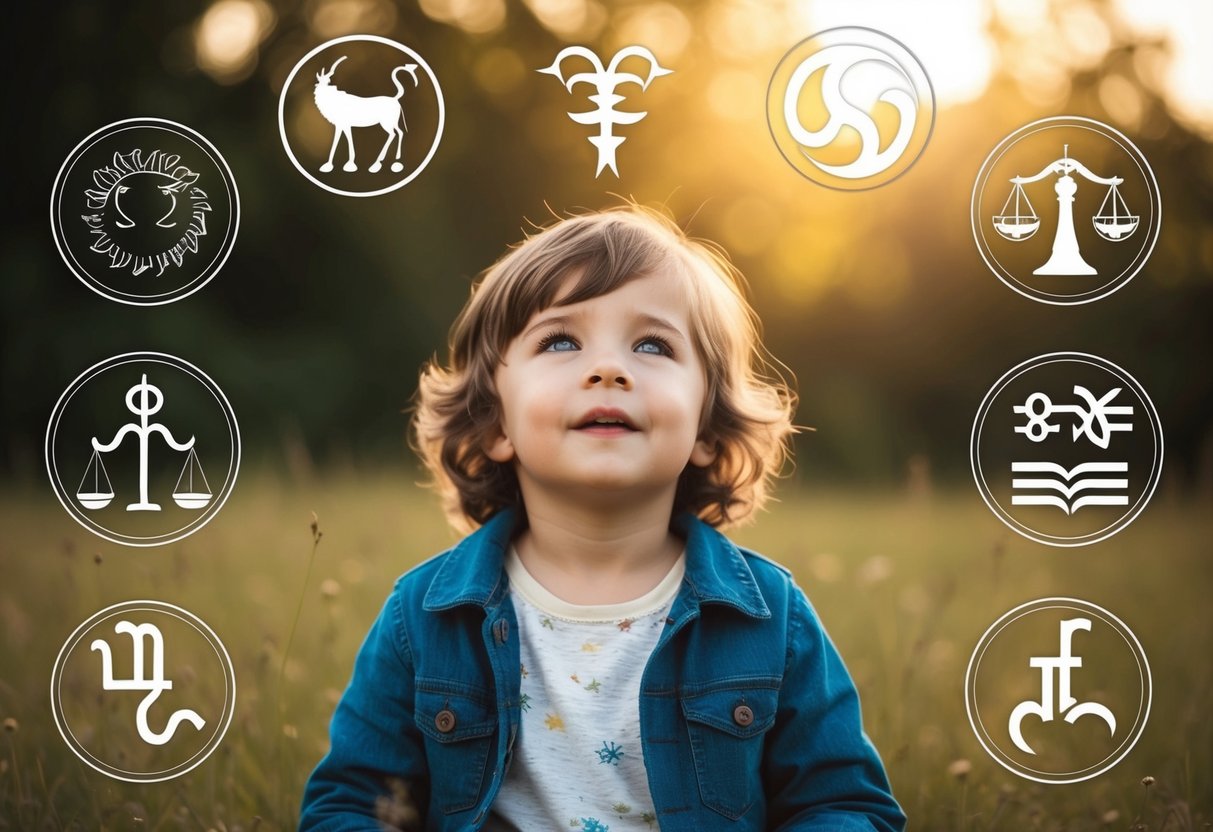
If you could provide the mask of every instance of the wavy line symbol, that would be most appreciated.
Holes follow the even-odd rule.
[[[1012,494],[1012,505],[1055,506],[1070,516],[1085,506],[1095,505],[1110,506],[1128,506],[1127,494],[1106,493],[1115,490],[1128,491],[1127,477],[1092,477],[1087,474],[1125,474],[1128,470],[1128,462],[1085,462],[1069,470],[1054,462],[1024,461],[1012,463],[1012,473],[1017,474],[1041,474],[1053,476],[1015,477],[1012,482],[1012,491],[1055,491],[1061,495],[1046,493]],[[1084,494],[1074,499],[1079,492],[1099,492]]]

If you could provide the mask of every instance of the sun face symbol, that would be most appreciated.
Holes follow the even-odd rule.
[[[195,185],[200,175],[179,164],[180,156],[153,150],[145,160],[139,148],[127,154],[115,153],[111,165],[95,169],[92,176],[96,187],[85,190],[88,207],[97,213],[81,215],[95,238],[90,250],[110,257],[110,268],[119,269],[130,267],[135,276],[155,267],[157,277],[171,264],[180,266],[188,252],[198,252],[198,238],[206,235],[205,214],[211,210],[206,193]]]

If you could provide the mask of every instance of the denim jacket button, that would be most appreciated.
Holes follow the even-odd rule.
[[[733,719],[736,724],[742,727],[747,727],[753,723],[754,719],[754,715],[751,708],[743,704],[735,707],[733,713]]]
[[[495,641],[499,644],[503,644],[507,642],[509,637],[509,621],[503,618],[496,621],[493,626],[493,630]]]
[[[435,726],[440,733],[448,733],[454,729],[456,722],[455,714],[450,709],[443,709],[437,713],[434,720]]]

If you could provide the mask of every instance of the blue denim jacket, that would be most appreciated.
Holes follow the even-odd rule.
[[[718,830],[903,830],[905,822],[876,751],[862,732],[858,695],[843,664],[806,599],[784,568],[743,549],[697,518],[683,516],[673,526],[687,542],[685,577],[642,678],[640,712],[643,753],[660,830],[695,832]],[[520,724],[520,653],[516,622],[503,565],[516,518],[505,510],[459,544],[402,576],[367,636],[331,724],[331,749],[311,775],[304,795],[300,828],[311,830],[381,830],[375,816],[376,799],[390,794],[393,777],[408,783],[427,830],[474,830],[482,827],[509,767]]]

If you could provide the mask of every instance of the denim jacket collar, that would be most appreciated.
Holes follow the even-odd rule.
[[[426,593],[422,608],[428,612],[442,611],[466,604],[488,607],[498,603],[505,588],[504,560],[515,525],[515,512],[510,508],[497,513],[475,532],[462,540],[450,550]],[[688,586],[693,604],[721,604],[731,606],[753,618],[764,619],[772,616],[748,565],[736,546],[719,532],[693,515],[683,514],[674,519],[671,527],[685,538],[687,555],[684,585],[679,597],[686,594]]]

